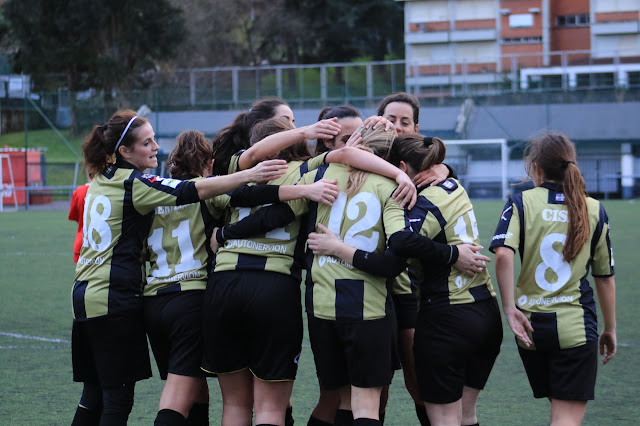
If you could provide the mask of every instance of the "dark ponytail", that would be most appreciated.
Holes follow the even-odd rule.
[[[94,175],[107,169],[109,165],[114,163],[121,157],[116,148],[120,140],[119,146],[131,147],[136,142],[137,138],[138,129],[149,121],[143,117],[136,117],[135,111],[131,110],[120,110],[113,114],[107,123],[103,125],[94,125],[92,130],[85,140],[82,148],[85,161],[86,169],[88,173]]]
[[[277,106],[288,104],[283,100],[278,98],[265,98],[254,103],[248,111],[238,114],[230,125],[226,126],[217,133],[213,140],[213,156],[214,160],[213,175],[224,175],[228,174],[228,169],[231,158],[234,154],[241,150],[249,148],[250,144],[250,131],[256,123],[275,117]]]

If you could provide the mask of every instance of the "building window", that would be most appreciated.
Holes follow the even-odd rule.
[[[589,14],[577,14],[575,15],[564,15],[556,16],[556,27],[575,27],[588,26],[590,21]]]
[[[517,14],[509,16],[509,27],[514,28],[526,28],[534,26],[534,18],[532,14]]]
[[[521,37],[519,38],[503,38],[502,41],[505,44],[516,44],[535,43],[541,43],[542,41],[542,37]]]

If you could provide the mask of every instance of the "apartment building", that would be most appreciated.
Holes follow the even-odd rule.
[[[598,81],[618,86],[625,86],[632,82],[640,83],[640,0],[397,0],[404,1],[407,86],[419,93],[428,93],[429,89],[438,86],[464,86],[503,85],[528,89],[541,84],[554,84],[573,89]]]

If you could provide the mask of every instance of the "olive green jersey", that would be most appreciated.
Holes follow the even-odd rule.
[[[149,233],[154,210],[158,206],[175,206],[199,201],[195,183],[144,174],[127,163],[117,166],[113,166],[96,176],[90,184],[85,200],[83,242],[75,274],[75,281],[72,292],[74,319],[80,320],[98,317],[142,307],[142,286],[145,274],[142,258],[143,244]]]
[[[347,244],[365,251],[381,253],[385,251],[388,236],[405,228],[404,210],[390,198],[397,185],[393,180],[374,174],[368,174],[364,183],[356,194],[349,196],[345,193],[349,174],[349,168],[340,164],[331,164],[305,174],[301,180],[303,184],[311,183],[322,178],[337,179],[340,192],[332,207],[304,200],[292,200],[289,204],[296,215],[309,213],[308,222],[313,228],[317,222],[325,225]],[[315,256],[309,251],[307,255],[307,283],[306,308],[308,313],[322,319],[337,320],[371,320],[385,317],[391,307],[385,278],[372,275],[357,269],[340,259],[329,256]]]
[[[199,203],[177,206],[160,206],[156,208],[149,235],[147,240],[150,266],[144,291],[144,296],[151,296],[168,292],[188,290],[205,290],[207,282],[208,263],[211,253],[209,242],[213,228],[224,224],[223,219],[224,209],[229,206],[230,196],[225,194]],[[190,179],[196,181],[203,178]]]
[[[590,237],[577,257],[569,263],[564,260],[562,253],[568,230],[568,212],[564,203],[565,197],[560,186],[556,184],[544,183],[539,187],[524,191],[511,197],[502,213],[490,247],[493,252],[498,247],[506,247],[520,252],[521,271],[516,284],[515,295],[516,306],[529,318],[535,331],[532,336],[534,344],[530,349],[569,348],[579,346],[588,341],[597,340],[597,320],[595,302],[587,277],[590,268],[592,276],[610,276],[614,274],[613,260],[609,235],[608,217],[603,207],[597,200],[587,197]]]
[[[476,218],[467,193],[456,179],[450,178],[438,185],[425,187],[419,194],[416,204],[407,216],[413,230],[437,242],[455,245],[465,243],[480,244]],[[488,299],[496,296],[487,269],[473,276],[467,275],[452,266],[438,265],[413,257],[409,262],[419,284],[421,305],[456,304],[472,303]]]
[[[282,228],[276,229],[261,235],[257,235],[251,238],[227,240],[217,253],[215,262],[215,272],[234,270],[263,270],[281,273],[301,279],[302,264],[295,260],[301,258],[301,254],[304,250],[304,241],[298,241],[300,226],[300,220],[298,216],[294,221]],[[297,183],[305,172],[315,169],[324,163],[326,154],[304,161],[289,161],[287,170],[283,176],[268,183],[276,185],[291,185]],[[237,207],[230,210],[230,223],[235,223],[248,216],[259,208],[243,208]],[[230,171],[237,169],[239,153],[232,158],[230,165]]]

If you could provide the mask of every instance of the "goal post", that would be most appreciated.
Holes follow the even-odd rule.
[[[462,184],[472,198],[499,198],[506,200],[509,194],[509,150],[506,139],[467,139],[463,140],[443,140],[447,149],[445,162],[455,170]]]

